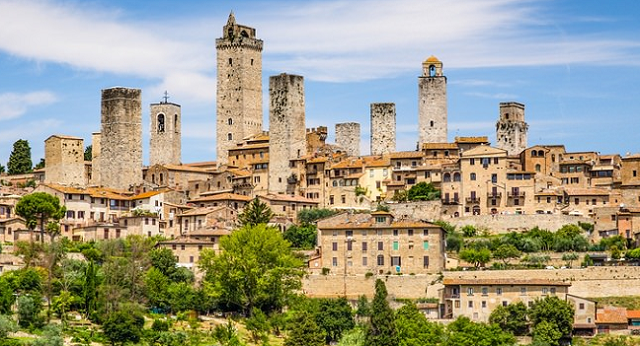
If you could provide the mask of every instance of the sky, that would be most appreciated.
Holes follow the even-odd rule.
[[[335,123],[355,121],[362,125],[361,154],[369,154],[370,103],[394,102],[397,110],[397,150],[415,150],[417,139],[418,78],[423,60],[434,54],[443,64],[447,78],[449,142],[457,136],[487,136],[495,144],[495,124],[499,115],[499,103],[513,101],[525,104],[525,119],[529,125],[528,146],[539,144],[564,144],[568,151],[596,151],[604,154],[640,152],[640,1],[546,0],[283,0],[277,1],[75,0],[0,0],[0,163],[6,166],[14,141],[27,138],[31,146],[34,165],[44,154],[44,140],[54,133],[82,137],[89,146],[92,132],[100,131],[100,90],[116,86],[142,89],[144,163],[148,163],[149,123],[149,104],[161,101],[166,89],[171,101],[182,106],[182,162],[215,161],[216,38],[220,37],[231,10],[239,24],[254,27],[263,43],[263,128],[268,129],[268,77],[285,72],[305,77],[306,127],[328,126],[330,143],[334,139]]]

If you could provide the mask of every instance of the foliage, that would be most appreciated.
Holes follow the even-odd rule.
[[[395,323],[399,344],[399,346],[435,346],[439,345],[444,335],[444,331],[442,325],[427,321],[426,317],[419,311],[414,303],[407,303],[396,312]]]
[[[92,161],[92,145],[89,145],[85,148],[84,153],[84,161]]]
[[[303,225],[307,224],[311,224],[321,219],[329,217],[334,215],[338,212],[332,209],[318,208],[313,208],[311,209],[304,209],[299,211],[297,215],[297,219],[299,223]]]
[[[563,336],[563,334],[558,327],[551,322],[546,320],[543,320],[535,326],[532,333],[534,343],[535,345],[560,346],[560,340]]]
[[[470,345],[479,346],[511,346],[515,345],[515,339],[513,335],[505,331],[501,330],[499,326],[494,324],[490,325],[482,323],[475,323],[466,317],[460,317],[448,325],[444,345],[451,346],[466,346]]]
[[[594,228],[594,224],[592,223],[580,222],[579,220],[578,225],[579,227],[590,234],[593,232]]]
[[[440,194],[441,194],[440,190],[436,189],[431,183],[421,182],[409,188],[407,195],[409,201],[431,201],[440,199]]]
[[[550,256],[546,255],[526,255],[522,260],[522,262],[524,262],[534,267],[543,267],[545,263],[549,262],[550,260]]]
[[[408,192],[405,190],[396,190],[394,193],[394,194],[391,199],[396,202],[406,202],[408,199]]]
[[[522,301],[517,303],[513,303],[506,306],[499,306],[492,311],[489,318],[489,322],[492,324],[497,324],[503,330],[518,336],[525,335],[528,333],[527,307]]]
[[[64,341],[61,327],[59,325],[51,324],[44,328],[42,337],[36,339],[32,344],[32,346],[64,346]]]
[[[39,315],[42,309],[42,306],[40,296],[34,295],[22,295],[17,298],[18,308],[18,322],[21,328],[27,328],[31,328],[30,329],[39,327],[43,321]]]
[[[361,318],[364,317],[369,317],[371,314],[371,305],[365,295],[361,295],[358,299],[356,309],[356,315]]]
[[[292,225],[286,230],[283,235],[284,239],[290,242],[294,248],[305,249],[313,249],[316,245],[317,231],[317,227],[312,224],[300,225],[302,226]]]
[[[390,212],[390,207],[387,205],[382,204],[379,202],[376,206],[375,212],[376,211]]]
[[[475,269],[482,267],[491,260],[491,251],[485,248],[485,249],[476,250],[474,249],[465,249],[460,251],[459,255],[460,259],[464,260],[464,261],[474,265]]]
[[[45,168],[45,159],[43,158],[41,158],[38,164],[37,164],[32,168],[35,170],[41,169]]]
[[[536,300],[530,309],[528,314],[532,324],[532,331],[535,339],[539,339],[552,345],[559,345],[560,338],[570,336],[572,331],[574,315],[574,307],[568,302],[562,300],[555,296],[550,296],[543,299]]]
[[[27,140],[20,139],[13,143],[13,149],[10,155],[7,165],[8,174],[12,175],[19,174],[23,174],[31,172],[32,166],[31,153],[31,149]]]
[[[464,241],[463,236],[461,232],[450,232],[452,233],[447,233],[446,240],[446,250],[449,251],[459,252],[462,248],[464,244]]]
[[[337,342],[345,331],[352,329],[355,325],[353,312],[347,300],[344,298],[332,299],[318,299],[316,302],[317,306],[314,315],[315,321],[319,328],[324,331],[326,338],[326,343],[330,343]]]
[[[33,230],[38,222],[39,220],[41,236],[41,241],[44,242],[45,225],[51,220],[57,222],[65,215],[66,207],[60,204],[60,200],[55,196],[42,192],[36,192],[22,197],[15,207],[15,213],[24,218],[28,227]],[[58,228],[56,233],[48,233],[52,241],[59,232]]]
[[[295,318],[291,325],[291,329],[284,343],[285,346],[321,346],[325,345],[325,336],[323,331],[316,323],[313,317],[310,313],[303,311],[297,313]]]
[[[243,226],[255,226],[261,224],[267,224],[271,219],[275,215],[266,203],[262,202],[256,197],[248,204],[238,216],[238,222]]]
[[[356,186],[355,189],[355,196],[363,196],[367,194],[368,193],[368,189],[365,187],[360,186]]]
[[[240,308],[246,315],[255,307],[267,312],[281,309],[294,292],[301,287],[301,278],[304,274],[301,260],[292,253],[289,243],[283,239],[281,233],[276,229],[262,224],[254,227],[246,226],[235,231],[228,236],[223,237],[220,242],[221,253],[216,255],[210,251],[202,251],[200,266],[205,272],[204,284],[209,294],[220,301],[224,305],[233,308]]]
[[[144,327],[144,319],[142,315],[134,311],[117,311],[110,314],[107,318],[102,326],[103,331],[105,335],[110,341],[112,345],[118,345],[116,344],[124,345],[125,343],[132,342],[136,343],[140,341],[143,325]]]
[[[508,265],[511,259],[519,259],[522,254],[514,245],[510,244],[503,244],[498,247],[493,253],[493,257],[502,261],[504,265]]]
[[[266,315],[259,309],[255,308],[252,311],[251,315],[246,321],[246,329],[250,332],[251,340],[254,344],[264,343],[268,340],[268,336],[270,328],[270,325]]]
[[[145,296],[147,297],[149,308],[167,309],[169,305],[167,288],[168,290],[169,280],[157,267],[152,267],[147,272],[144,279],[145,287]]]
[[[14,290],[12,286],[5,277],[0,276],[0,315],[12,313],[11,308],[15,301]]]
[[[477,230],[473,225],[464,225],[460,230],[464,236],[465,237],[473,237],[477,236],[478,231]]]
[[[241,342],[238,336],[236,327],[234,325],[232,320],[228,319],[226,324],[217,325],[214,329],[212,334],[214,339],[219,342],[221,346],[244,346],[244,343]]]
[[[618,235],[610,237],[602,238],[600,242],[600,246],[601,246],[603,250],[611,250],[611,248],[615,246],[618,250],[623,250],[627,248],[627,242],[626,240],[623,236],[619,235]]]
[[[18,327],[16,323],[10,316],[4,315],[0,315],[0,340],[7,338],[9,333],[17,332],[18,328]]]
[[[345,332],[340,340],[337,344],[337,346],[365,346],[365,336],[366,338],[365,330],[359,327],[358,327],[346,332]]]
[[[571,268],[572,266],[573,261],[577,260],[579,259],[579,255],[577,253],[573,252],[569,252],[562,255],[562,260],[567,262],[567,267]]]
[[[398,340],[394,320],[394,313],[387,300],[387,290],[383,280],[377,279],[375,283],[375,293],[372,305],[372,311],[366,334],[365,344],[371,346],[394,346],[398,345]]]

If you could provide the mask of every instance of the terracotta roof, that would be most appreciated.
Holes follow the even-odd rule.
[[[52,135],[45,140],[45,142],[49,140],[50,138],[55,137],[62,139],[80,140],[83,140],[83,138],[68,135],[64,135],[54,134],[56,135]]]
[[[598,308],[596,316],[596,324],[628,324],[627,316],[627,312],[626,308],[622,307],[606,306],[602,308]]]
[[[627,310],[627,318],[630,319],[640,319],[640,310]]]
[[[214,161],[203,161],[205,162],[201,162],[185,163],[182,165],[187,166],[196,167],[207,166],[216,166],[218,162]]]
[[[222,209],[222,207],[199,207],[201,208],[197,208],[190,210],[184,212],[184,213],[177,215],[178,217],[187,216],[205,215],[216,211],[220,209]]]
[[[328,158],[326,157],[316,157],[307,160],[308,163],[316,163],[327,162],[328,160]]]
[[[364,163],[366,167],[383,167],[390,166],[390,162],[388,159],[377,156],[373,157],[369,156],[371,157],[364,157]]]
[[[453,149],[457,151],[458,147],[457,143],[423,143],[422,145],[422,149]]]
[[[573,196],[605,196],[609,196],[611,192],[607,190],[594,188],[565,188],[564,190],[568,195]]]
[[[211,195],[190,200],[187,202],[194,202],[217,201],[230,200],[239,201],[251,201],[252,199],[251,197],[237,194],[233,193],[221,193],[219,194]]]
[[[348,158],[344,160],[334,164],[330,167],[333,169],[348,168],[361,168],[364,164],[362,159],[360,158]]]
[[[247,144],[243,144],[242,146],[235,147],[228,150],[229,152],[233,151],[237,151],[255,149],[267,149],[269,148],[269,144],[268,142],[266,143]]]
[[[243,169],[229,169],[228,171],[236,176],[236,177],[233,178],[240,177],[242,177],[251,176],[251,172],[247,170]]]
[[[440,228],[440,226],[418,220],[408,219],[395,219],[389,224],[379,224],[375,222],[374,215],[366,213],[358,213],[354,214],[348,213],[342,213],[337,215],[323,219],[318,221],[318,229],[324,230],[329,229],[368,229],[372,228],[379,229],[404,228]]]
[[[174,244],[178,245],[182,244],[205,245],[214,245],[215,243],[210,240],[206,239],[200,240],[195,239],[186,237],[181,237],[175,239],[164,241],[158,242],[157,246],[158,245],[167,244]]]
[[[157,191],[148,191],[131,197],[132,200],[143,199],[155,196],[163,193],[167,191],[165,190],[159,190]]]
[[[425,60],[425,62],[441,62],[433,55],[430,56],[430,57]]]
[[[424,155],[424,153],[420,151],[403,151],[399,152],[395,152],[389,153],[389,158],[393,159],[410,158],[422,158]]]
[[[265,195],[261,195],[257,197],[272,201],[293,202],[299,203],[316,204],[316,206],[319,202],[315,200],[309,199],[305,197],[297,195],[291,196],[292,195],[278,194],[269,194]]]
[[[455,142],[458,143],[488,143],[488,137],[486,136],[479,136],[477,137],[455,137]]]
[[[556,281],[540,279],[526,279],[522,280],[507,278],[485,279],[468,279],[448,278],[444,278],[443,281],[443,285],[475,285],[473,286],[482,285],[514,285],[524,286],[522,285],[531,286],[571,286],[571,283],[567,282],[560,281]]]
[[[203,168],[190,166],[182,165],[178,165],[167,164],[163,165],[160,165],[166,168],[167,170],[180,171],[190,172],[197,173],[211,173],[211,170]]]
[[[196,230],[188,233],[187,235],[191,237],[192,236],[223,236],[228,235],[231,233],[229,230],[216,228],[204,228],[206,229]]]

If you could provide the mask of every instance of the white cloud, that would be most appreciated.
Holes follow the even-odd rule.
[[[38,91],[34,92],[19,94],[21,93],[8,93],[0,94],[0,121],[3,120],[18,118],[27,112],[30,108],[49,104],[56,102],[57,100],[56,96],[52,93],[47,91]]]

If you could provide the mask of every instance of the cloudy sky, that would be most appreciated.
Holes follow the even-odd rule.
[[[43,155],[45,138],[55,133],[84,137],[88,146],[91,133],[100,129],[100,90],[116,85],[143,89],[143,123],[145,154],[148,147],[149,103],[160,101],[166,89],[172,102],[182,104],[183,128],[183,162],[215,160],[215,39],[219,37],[231,9],[239,23],[257,28],[257,36],[263,40],[263,90],[268,91],[268,76],[285,72],[305,76],[307,127],[329,126],[331,141],[335,122],[356,121],[362,123],[362,154],[369,153],[369,105],[373,102],[395,102],[397,107],[398,150],[414,150],[417,139],[417,78],[421,71],[421,62],[433,54],[443,61],[448,83],[449,137],[487,135],[494,142],[499,102],[514,101],[526,104],[526,120],[529,124],[529,144],[565,144],[569,151],[593,151],[623,154],[640,151],[640,1],[545,0],[348,0],[262,1],[90,0],[0,0],[0,163],[6,165],[13,141],[21,138],[30,140],[34,163]],[[268,112],[264,112],[264,128],[268,127]]]

